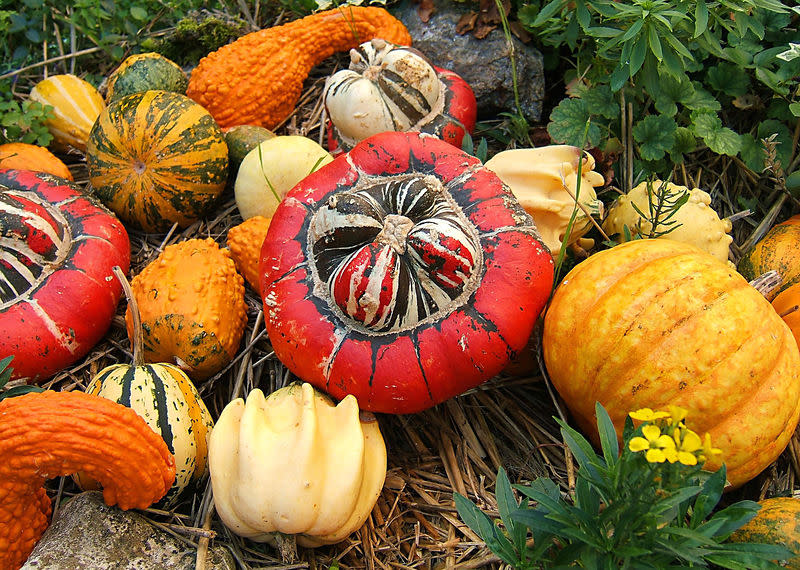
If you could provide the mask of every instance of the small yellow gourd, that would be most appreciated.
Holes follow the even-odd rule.
[[[29,95],[30,100],[53,107],[53,117],[46,120],[45,124],[48,130],[53,136],[51,146],[57,150],[64,151],[74,148],[86,153],[89,132],[105,106],[105,101],[95,87],[86,81],[72,74],[63,74],[49,77],[41,81],[34,86]]]
[[[581,239],[592,227],[591,216],[602,216],[603,204],[597,197],[595,188],[604,185],[604,177],[593,169],[595,164],[594,158],[576,147],[565,145],[550,145],[543,147],[515,149],[499,152],[485,163],[485,167],[495,172],[502,181],[509,187],[524,209],[531,215],[544,243],[555,257],[559,254],[574,212],[575,218],[566,241],[567,246],[577,243],[588,249],[594,245],[594,241]],[[578,167],[582,159],[580,185],[578,189]]]
[[[733,227],[729,219],[720,219],[717,213],[710,207],[711,199],[709,194],[702,190],[656,180],[651,182],[643,182],[619,197],[609,209],[608,215],[603,224],[603,228],[609,236],[618,235],[623,242],[626,238],[624,227],[627,226],[631,236],[641,235],[648,237],[653,231],[653,225],[651,221],[642,217],[641,213],[649,214],[651,203],[656,205],[655,196],[659,188],[663,188],[665,204],[673,203],[685,193],[689,193],[688,201],[679,207],[666,223],[659,221],[654,232],[658,238],[663,238],[690,244],[700,248],[721,261],[727,262],[730,243],[733,238],[729,233]]]
[[[377,422],[372,414],[360,412],[355,397],[349,394],[337,405],[306,382],[282,388],[265,397],[261,390],[255,388],[245,400],[238,398],[225,407],[212,431],[209,446],[209,467],[216,509],[224,524],[238,535],[260,542],[273,540],[275,532],[295,536],[298,545],[312,547],[340,542],[363,525],[380,495],[386,474],[386,448]]]

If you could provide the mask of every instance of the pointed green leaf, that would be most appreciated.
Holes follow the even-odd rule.
[[[705,0],[696,0],[694,16],[695,20],[694,38],[698,37],[706,31],[708,22],[709,12]]]
[[[598,402],[595,403],[595,410],[599,437],[604,458],[608,466],[612,466],[618,461],[619,453],[619,449],[618,438],[615,427],[606,409]]]

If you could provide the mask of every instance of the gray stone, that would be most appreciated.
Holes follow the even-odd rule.
[[[190,545],[148,523],[142,515],[134,511],[126,511],[105,505],[100,492],[86,492],[78,495],[62,506],[51,524],[35,547],[23,568],[27,570],[34,569],[61,570],[135,570],[194,569],[197,550]],[[209,547],[206,567],[210,570],[235,570],[235,564],[229,551],[221,546]]]
[[[512,71],[508,45],[502,28],[493,29],[484,39],[478,39],[468,33],[458,35],[456,28],[458,21],[469,8],[451,0],[434,0],[435,11],[427,23],[422,21],[417,12],[418,4],[407,0],[390,8],[391,12],[406,25],[412,37],[412,45],[421,51],[437,66],[456,72],[471,86],[476,95],[479,119],[494,117],[501,112],[515,112]],[[512,36],[516,61],[518,86],[521,110],[529,122],[537,122],[541,117],[545,86],[541,52]]]

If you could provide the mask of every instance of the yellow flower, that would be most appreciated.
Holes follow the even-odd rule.
[[[703,446],[703,442],[699,436],[694,431],[684,428],[676,428],[673,433],[673,438],[676,444],[676,450],[677,460],[684,465],[696,465],[698,462],[697,452],[701,450]]]
[[[668,405],[669,414],[671,417],[674,425],[679,425],[686,417],[689,411],[679,406],[672,405]]]
[[[712,447],[710,434],[706,432],[702,447],[702,451],[699,456],[700,461],[705,461],[709,459],[709,458],[713,458],[722,454],[722,450],[718,448]]]
[[[667,434],[661,434],[660,427],[653,425],[645,425],[642,429],[642,435],[645,437],[633,437],[629,442],[629,449],[634,452],[646,451],[645,456],[647,461],[651,463],[662,463],[665,461],[673,462],[677,459],[675,440]]]
[[[650,408],[643,408],[636,411],[629,412],[629,416],[633,419],[639,421],[647,422],[651,422],[660,419],[669,418],[669,413],[662,411],[655,411]]]

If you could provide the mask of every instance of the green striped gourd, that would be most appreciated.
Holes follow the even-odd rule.
[[[800,258],[798,254],[800,243],[800,215],[796,215],[783,222],[774,226],[748,251],[741,257],[737,265],[738,270],[749,282],[770,270],[775,270],[779,272],[782,279],[780,291],[784,290],[800,281]]]
[[[90,182],[97,197],[126,223],[148,232],[166,232],[175,222],[180,227],[186,227],[204,215],[214,206],[226,183],[228,167],[228,150],[222,132],[207,110],[184,95],[172,92],[151,90],[126,96],[112,103],[100,115],[90,133],[87,148],[87,164]]]
[[[132,408],[157,434],[161,435],[175,459],[176,471],[175,482],[159,504],[168,507],[173,506],[181,496],[182,492],[207,473],[207,444],[213,425],[212,417],[194,385],[186,374],[179,367],[166,363],[145,364],[140,348],[142,344],[142,336],[138,313],[129,285],[119,268],[114,269],[123,284],[126,296],[135,318],[138,332],[133,338],[133,364],[114,364],[100,371],[92,380],[87,388],[88,393],[100,396]],[[95,483],[84,474],[79,473],[74,479],[84,489],[95,487]]]
[[[85,153],[89,133],[96,120],[105,107],[105,102],[95,87],[86,81],[72,74],[53,75],[37,83],[28,95],[30,100],[53,107],[53,116],[44,123],[54,138],[50,146],[59,151],[66,151],[73,147]]]
[[[162,90],[185,94],[189,81],[188,77],[178,64],[155,52],[149,52],[132,55],[125,59],[115,71],[109,76],[106,88],[106,102],[110,103],[128,95],[149,90]]]

